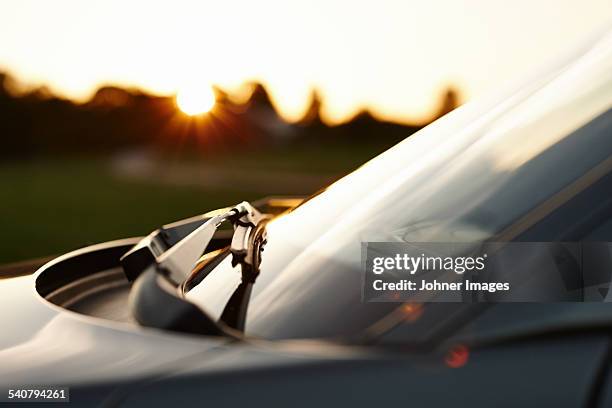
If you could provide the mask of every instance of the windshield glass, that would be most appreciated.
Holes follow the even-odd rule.
[[[612,40],[608,38],[542,74],[538,74],[517,91],[501,93],[463,107],[424,129],[344,178],[288,215],[278,218],[268,225],[268,244],[263,255],[260,275],[254,286],[246,322],[246,334],[269,338],[323,337],[355,334],[369,327],[399,305],[390,303],[361,303],[361,241],[463,242],[478,241],[498,236],[514,240],[521,231],[517,226],[538,206],[612,156]],[[218,319],[240,278],[239,271],[226,259],[186,296]],[[428,324],[426,315],[418,324]]]

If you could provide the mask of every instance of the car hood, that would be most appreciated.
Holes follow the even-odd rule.
[[[34,288],[34,278],[29,276],[0,280],[0,322],[3,334],[0,338],[0,359],[3,368],[0,372],[0,384],[20,384],[31,383],[48,384],[51,379],[57,384],[112,380],[150,375],[167,369],[169,364],[180,364],[180,360],[224,346],[228,341],[221,338],[180,335],[118,323],[81,315],[49,304],[39,297]]]
[[[82,315],[49,304],[35,292],[33,275],[0,280],[0,324],[3,333],[0,337],[0,359],[2,366],[0,373],[0,384],[22,388],[26,385],[49,386],[70,386],[71,401],[86,405],[117,400],[148,383],[197,367],[198,372],[220,373],[233,370],[310,365],[347,359],[363,352],[330,345],[305,343],[297,346],[288,343],[248,342],[219,337],[210,337],[171,333]]]

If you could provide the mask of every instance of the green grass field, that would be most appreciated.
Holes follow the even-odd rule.
[[[109,240],[145,234],[165,223],[245,200],[253,200],[265,196],[261,188],[250,191],[244,187],[209,187],[162,183],[150,180],[124,178],[112,173],[107,162],[100,159],[58,159],[54,160],[0,164],[0,183],[3,192],[0,202],[0,223],[3,236],[0,240],[0,264],[62,253],[86,245]],[[313,148],[286,154],[261,152],[252,154],[242,153],[242,160],[238,157],[206,161],[219,169],[240,167],[247,171],[252,168],[270,171],[314,174],[331,173],[343,175],[377,153],[367,148],[344,151],[317,150]],[[279,194],[277,190],[269,194]]]
[[[0,263],[57,254],[88,244],[119,238],[145,234],[162,224],[246,199],[250,200],[258,197],[245,191],[218,190],[213,191],[192,187],[176,187],[121,180],[111,174],[103,163],[98,161],[72,161],[65,162],[52,161],[29,164],[0,165],[0,183],[3,187],[3,195],[0,205],[0,220],[3,236],[1,240]]]

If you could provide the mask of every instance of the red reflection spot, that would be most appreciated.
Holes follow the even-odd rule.
[[[464,366],[467,362],[469,358],[469,351],[467,347],[463,345],[458,345],[451,349],[447,354],[445,358],[445,362],[449,367],[454,368],[458,368]]]

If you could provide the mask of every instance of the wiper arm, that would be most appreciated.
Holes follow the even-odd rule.
[[[261,213],[247,202],[243,202],[235,206],[222,209],[163,227],[145,238],[120,259],[128,280],[136,280],[130,296],[133,315],[138,322],[146,326],[205,334],[219,334],[222,330],[210,317],[182,296],[182,287],[190,276],[194,267],[211,242],[220,225],[229,221],[234,228],[230,246],[232,257],[232,265],[241,265],[242,275],[241,289],[231,297],[222,318],[229,326],[239,330],[243,330],[250,289],[259,272],[260,256],[266,241],[266,232],[264,226],[270,216]]]
[[[227,221],[231,222],[234,228],[230,246],[233,267],[239,263],[247,276],[256,273],[260,260],[260,252],[266,242],[265,230],[261,229],[256,233],[263,222],[268,220],[269,216],[261,213],[247,202],[242,202],[235,206],[217,210],[165,226],[155,231],[141,241],[121,258],[121,262],[128,280],[133,281],[152,264],[164,269],[168,278],[176,285],[182,284],[189,276],[195,264],[208,247],[215,233],[221,224]]]
[[[256,272],[259,265],[259,252],[265,243],[265,229],[259,235],[255,233],[256,229],[266,217],[245,201],[226,211],[222,209],[219,214],[211,216],[207,221],[180,241],[156,258],[156,264],[167,272],[167,277],[177,285],[181,285],[190,275],[196,263],[209,244],[219,226],[226,221],[230,221],[234,227],[234,233],[231,240],[230,251],[233,257],[232,262],[233,267],[240,264],[243,270],[243,275],[248,275],[250,280],[254,280],[256,276],[250,276]]]

